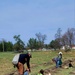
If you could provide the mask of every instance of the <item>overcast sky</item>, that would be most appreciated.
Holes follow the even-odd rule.
[[[49,44],[48,43],[52,40],[56,38],[54,37],[59,27],[60,29],[61,27],[62,33],[62,34],[66,32],[68,28],[75,28],[75,5],[74,7],[75,3],[75,0],[0,0],[0,41],[2,38],[6,40],[6,41],[10,41],[14,43],[16,41],[13,38],[14,35],[20,35],[20,37],[26,44],[30,38],[36,38],[35,34],[41,32],[39,33],[47,35],[47,37],[45,41],[45,43]]]

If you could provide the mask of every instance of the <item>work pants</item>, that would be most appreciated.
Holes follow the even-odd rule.
[[[19,75],[23,75],[24,71],[24,65],[22,63],[18,62],[17,68],[19,73]]]

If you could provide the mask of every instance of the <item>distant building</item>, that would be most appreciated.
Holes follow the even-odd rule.
[[[63,46],[62,45],[61,50],[65,50],[65,46]]]
[[[63,50],[67,49],[71,49],[72,48],[68,45],[64,45],[66,46],[62,46],[61,49]]]
[[[73,44],[72,49],[75,49],[75,45],[74,46]]]

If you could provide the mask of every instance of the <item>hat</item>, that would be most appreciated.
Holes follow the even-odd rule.
[[[59,52],[59,54],[62,54],[62,52]]]

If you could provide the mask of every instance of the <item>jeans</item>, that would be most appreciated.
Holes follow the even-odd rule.
[[[56,64],[56,68],[60,67],[59,66],[59,61],[57,61]]]

